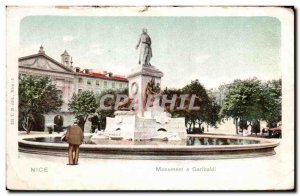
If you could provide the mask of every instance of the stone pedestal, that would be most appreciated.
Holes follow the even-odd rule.
[[[110,116],[106,118],[107,122],[106,124],[105,135],[112,137],[119,137],[123,139],[142,140],[148,140],[156,138],[162,139],[166,136],[170,137],[171,141],[175,137],[182,139],[186,139],[187,135],[186,136],[185,119],[183,118],[172,118],[164,114],[152,117],[151,116],[147,117],[138,117],[135,112],[129,111],[115,111],[115,117],[111,118]]]
[[[119,136],[123,138],[124,139],[133,139],[135,138],[134,135],[136,129],[135,127],[136,121],[136,117],[135,112],[131,111],[116,111],[115,113],[115,117],[111,118],[112,117],[107,117],[106,120],[106,126],[105,133],[109,135],[110,136]]]
[[[159,100],[153,102],[152,106],[146,109],[146,92],[147,84],[152,80],[154,80],[155,85],[160,84],[163,73],[153,66],[147,67],[138,66],[131,70],[128,76],[129,84],[129,97],[134,98],[134,111],[116,111],[114,118],[106,117],[106,128],[104,134],[111,139],[116,138],[135,140],[154,140],[152,139],[163,140],[181,140],[187,137],[184,118],[172,118],[170,114],[164,111],[164,108],[159,105]],[[98,136],[92,136],[96,138]]]
[[[163,72],[162,72],[153,66],[145,67],[147,66],[137,66],[131,70],[129,75],[127,77],[129,81],[129,97],[135,98],[134,99],[134,103],[135,110],[137,113],[137,115],[141,117],[144,116],[145,106],[146,100],[146,96],[145,92],[147,84],[152,80],[150,79],[154,79],[155,83],[156,84],[161,82],[161,78],[163,77]]]

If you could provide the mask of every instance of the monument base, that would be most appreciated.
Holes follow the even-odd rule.
[[[116,139],[139,140],[179,140],[186,139],[187,136],[185,124],[185,118],[171,118],[171,114],[165,112],[163,108],[159,106],[159,101],[154,102],[152,107],[146,108],[146,94],[150,92],[160,94],[160,83],[164,73],[153,66],[138,66],[130,71],[132,72],[128,75],[129,85],[129,97],[134,99],[134,111],[115,111],[115,118],[107,117],[106,120],[106,128],[104,132],[100,132],[99,138],[103,136],[111,139],[118,138]],[[155,92],[149,91],[150,87],[154,89],[153,86],[156,88]],[[94,136],[96,140],[97,135]]]
[[[107,122],[106,128],[103,134],[109,137],[118,137],[129,140],[149,140],[153,139],[170,140],[179,140],[186,139],[187,135],[185,125],[185,118],[171,118],[168,113],[164,112],[159,115],[155,115],[154,117],[151,117],[150,111],[146,111],[150,116],[140,117],[133,112],[121,111],[115,111],[115,118],[108,117],[106,118]]]
[[[146,102],[146,88],[148,83],[152,80],[153,80],[156,85],[160,85],[161,81],[161,77],[162,78],[164,74],[154,66],[138,66],[134,68],[133,68],[130,73],[127,77],[129,81],[129,97],[133,98],[134,102],[134,108],[137,113],[138,116],[143,117],[144,115],[144,110]]]

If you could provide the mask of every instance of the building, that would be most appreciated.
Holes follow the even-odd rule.
[[[58,90],[60,90],[62,98],[64,102],[62,107],[61,112],[64,116],[69,116],[68,111],[67,105],[72,97],[73,93],[77,93],[81,91],[90,90],[98,94],[107,89],[123,89],[128,88],[128,79],[124,77],[108,72],[99,73],[94,71],[90,69],[82,69],[78,66],[73,66],[72,56],[65,50],[61,55],[61,62],[59,62],[53,58],[47,55],[42,45],[37,54],[21,57],[18,59],[19,65],[19,73],[21,77],[25,75],[31,75],[46,76],[50,77],[55,84]],[[50,118],[53,118],[55,114],[46,115],[45,123],[54,121]]]

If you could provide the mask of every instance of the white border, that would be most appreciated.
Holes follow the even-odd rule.
[[[283,102],[288,105],[283,106],[283,122],[290,122],[293,118],[293,111],[294,107],[293,102],[293,65],[294,61],[293,56],[293,50],[291,46],[293,43],[293,36],[291,36],[293,32],[293,26],[290,20],[290,14],[285,11],[282,11],[277,9],[274,14],[274,10],[258,10],[257,12],[253,12],[253,10],[246,10],[249,8],[233,8],[230,14],[234,13],[236,15],[273,15],[280,18],[281,22],[289,20],[288,25],[284,22],[282,27],[283,31],[283,35],[290,35],[288,36],[283,36],[282,42],[284,50],[283,51],[284,60],[283,65],[283,78],[283,82],[283,89],[285,89],[283,93]],[[18,32],[12,30],[10,25],[7,31],[7,40],[10,40],[7,44],[7,50],[9,54],[11,54],[7,60],[7,62],[12,62],[19,57],[16,51],[18,40],[16,39]],[[165,10],[156,10],[148,12],[141,14],[144,16],[157,15],[171,15],[178,14],[188,16],[195,15],[199,15],[199,12],[195,12],[192,10],[185,10],[185,13],[181,13],[180,9],[176,8],[176,12],[167,13]],[[220,7],[215,8],[202,8],[205,9],[209,9],[209,11],[202,10],[201,15],[212,15],[216,16],[216,11],[218,16],[222,16],[229,15],[229,13],[221,13],[225,10]],[[288,154],[291,155],[294,146],[293,141],[293,133],[288,131],[287,139],[282,140],[283,145],[287,145],[288,149],[290,150]],[[10,21],[10,24],[17,24],[24,15],[25,14],[17,14],[12,11],[10,14],[14,15],[13,21]],[[130,8],[129,14],[126,10],[122,9],[118,14],[131,15],[136,12],[137,8]],[[7,153],[14,157],[15,146],[11,146],[9,143],[9,147],[7,147]],[[287,125],[289,126],[282,128],[288,130],[293,130],[293,122],[291,123],[283,123],[285,127]],[[289,155],[287,162],[288,166],[293,168],[293,159]],[[7,70],[10,74],[17,74],[15,70],[8,68]],[[107,13],[101,12],[101,15],[112,15],[115,13],[104,11]],[[60,10],[55,14],[65,14],[70,11],[64,12]],[[79,10],[76,14],[83,15],[87,15]],[[54,1],[58,5],[65,5],[65,3]],[[8,138],[14,138],[16,135],[8,135]],[[54,14],[53,9],[51,8],[47,10]],[[89,14],[100,14],[98,13],[89,12]],[[39,6],[44,3],[38,2]],[[90,1],[85,1],[87,5]],[[8,129],[6,133],[11,133]],[[29,9],[28,8],[24,8],[25,11]],[[17,65],[9,64],[12,65],[17,67]],[[31,1],[35,4],[37,2]],[[285,48],[286,44],[288,46]],[[8,144],[10,141],[8,139]],[[9,81],[7,78],[7,82]]]

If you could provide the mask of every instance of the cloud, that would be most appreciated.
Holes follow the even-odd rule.
[[[64,36],[63,36],[62,40],[65,42],[70,42],[76,39],[77,39],[77,37],[70,35],[66,35]]]

